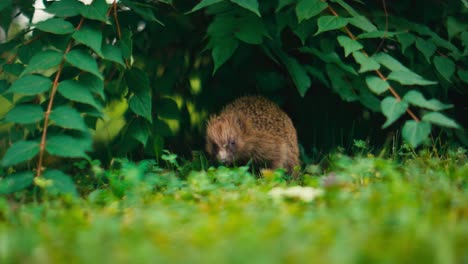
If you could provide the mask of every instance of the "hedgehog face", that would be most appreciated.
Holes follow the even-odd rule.
[[[221,117],[214,117],[209,120],[207,127],[207,145],[206,147],[207,151],[211,156],[216,158],[220,162],[229,165],[235,164],[240,158],[238,154],[242,148],[244,142],[243,142],[242,138],[244,134],[244,128],[239,119],[233,116],[225,116]]]

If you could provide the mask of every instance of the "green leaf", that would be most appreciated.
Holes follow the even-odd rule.
[[[140,142],[145,147],[148,141],[148,140],[151,135],[151,133],[150,129],[148,125],[143,119],[139,119],[137,118],[131,124],[129,128],[129,130],[130,136]]]
[[[104,45],[102,49],[103,57],[106,61],[107,60],[120,64],[123,67],[125,67],[125,64],[123,60],[122,51],[119,47],[111,45]]]
[[[413,120],[408,120],[403,127],[402,131],[402,135],[404,139],[405,140],[414,148],[415,148],[421,144],[425,139],[427,139],[430,133],[431,129],[431,124],[426,122],[417,122]]]
[[[393,123],[406,112],[406,110],[408,107],[408,103],[404,101],[399,101],[393,97],[386,97],[381,103],[381,108],[382,112],[387,119],[385,123],[383,124],[382,128],[385,128],[389,126]]]
[[[457,18],[451,16],[447,17],[447,30],[449,38],[450,41],[453,37],[462,32],[466,32],[468,29],[468,24],[458,20]]]
[[[149,121],[150,123],[152,122],[151,109],[151,97],[149,93],[149,91],[147,95],[142,93],[138,94],[134,94],[129,100],[129,108],[136,114],[143,117]]]
[[[25,75],[29,73],[36,72],[41,70],[45,70],[58,66],[61,62],[63,58],[63,54],[57,51],[47,50],[39,53],[32,57],[28,65],[24,70],[21,75]]]
[[[158,100],[156,104],[156,109],[159,117],[167,119],[173,119],[178,120],[180,117],[180,111],[176,102],[173,100],[169,98],[163,98],[159,100]]]
[[[287,6],[292,4],[296,2],[296,0],[279,0],[278,3],[278,5],[275,11],[277,13],[282,9]]]
[[[189,13],[195,12],[208,6],[219,3],[225,1],[223,0],[203,0],[200,2],[194,7],[192,9]]]
[[[86,51],[82,50],[71,50],[65,57],[67,62],[76,67],[86,72],[92,73],[93,74],[101,79],[103,79],[103,77],[98,68],[96,60],[88,53]]]
[[[374,76],[368,76],[367,78],[366,76],[366,81],[367,85],[372,92],[379,95],[383,93],[388,90],[389,85],[390,86],[386,81],[381,79],[381,78]]]
[[[235,35],[238,39],[246,43],[251,44],[257,45],[261,44],[263,40],[263,36],[267,34],[267,30],[266,26],[261,19],[256,16],[252,15],[251,16],[247,16],[239,20],[237,29]]]
[[[57,17],[70,17],[79,15],[81,9],[84,5],[82,2],[74,0],[62,0],[60,1],[56,1],[51,4],[45,11],[48,13],[53,14]]]
[[[353,75],[358,75],[358,74],[354,69],[354,68],[348,65],[342,61],[339,55],[335,52],[328,52],[326,53],[321,51],[314,48],[304,47],[305,48],[300,48],[300,51],[304,53],[308,53],[312,54],[328,64],[332,63],[338,66],[343,70]]]
[[[216,40],[212,50],[212,56],[214,61],[214,65],[213,74],[233,55],[239,44],[237,40],[232,38],[220,38]]]
[[[44,113],[42,109],[39,105],[33,105],[25,104],[23,105],[18,105],[13,108],[7,113],[5,117],[5,121],[20,124],[30,124],[35,123],[41,121],[44,117]]]
[[[437,82],[427,80],[417,74],[413,72],[405,71],[393,71],[395,72],[391,72],[387,79],[391,80],[396,81],[404,85],[430,85],[437,84]]]
[[[431,61],[430,59],[431,57],[435,52],[437,48],[436,47],[432,41],[428,41],[418,37],[416,40],[416,47],[425,57],[429,64]]]
[[[50,33],[57,34],[67,34],[71,33],[75,31],[75,29],[71,23],[60,18],[50,18],[48,19],[40,22],[35,25],[39,30]]]
[[[3,178],[0,178],[0,195],[3,195],[13,193],[24,189],[32,185],[33,183],[34,176],[33,172],[29,171],[25,172],[22,172],[9,175]]]
[[[72,80],[65,80],[60,83],[58,87],[58,91],[61,95],[70,100],[90,105],[94,107],[99,110],[101,110],[102,106],[93,96],[91,92],[86,85],[81,82]]]
[[[455,71],[455,64],[450,58],[439,56],[435,56],[434,59],[434,65],[437,70],[447,81],[451,82],[450,78],[454,75]]]
[[[349,24],[350,24],[364,31],[369,32],[373,32],[378,31],[377,27],[364,16],[358,15],[360,16],[356,16],[348,18],[347,17]]]
[[[141,92],[145,93],[149,93],[150,89],[149,80],[147,73],[140,69],[135,67],[133,67],[128,71],[126,72],[125,77],[126,82],[131,91],[137,93]]]
[[[277,50],[276,52],[281,60],[292,79],[301,96],[304,97],[307,91],[311,85],[311,81],[304,68],[295,58],[289,56],[280,50]]]
[[[346,18],[333,16],[321,16],[318,20],[318,31],[314,34],[317,35],[323,32],[328,31],[344,28],[348,23],[348,21]]]
[[[322,11],[328,7],[327,3],[320,0],[301,0],[297,3],[296,8],[296,13],[299,23],[300,23],[304,20],[305,20],[309,19],[317,15],[322,12]]]
[[[357,39],[361,39],[378,38],[387,38],[392,37],[398,34],[400,34],[400,32],[395,32],[381,31],[378,30],[374,31],[363,33],[357,36]]]
[[[346,36],[341,36],[343,35],[339,36],[338,35],[337,39],[340,45],[344,48],[345,52],[345,57],[354,52],[357,51],[361,50],[363,47],[359,42],[350,38]]]
[[[79,43],[83,44],[89,47],[93,50],[101,57],[103,57],[103,54],[101,50],[103,36],[102,38],[102,31],[93,27],[85,25],[82,27],[73,34],[73,38]]]
[[[410,72],[411,70],[407,68],[398,61],[386,53],[381,52],[376,54],[372,56],[373,59],[388,69],[392,71],[406,71]]]
[[[302,44],[305,45],[306,40],[315,32],[317,31],[317,28],[316,21],[312,19],[304,21],[303,22],[296,26],[292,26],[292,29],[295,35],[296,34],[300,39]]]
[[[12,0],[2,0],[0,3],[0,11],[2,11],[6,8],[11,6],[12,4]]]
[[[459,77],[463,82],[468,83],[468,70],[459,69],[457,72]]]
[[[369,71],[374,71],[379,69],[380,68],[380,64],[378,63],[371,57],[366,56],[366,55],[359,51],[355,51],[354,53],[353,51],[353,56],[357,63],[359,63],[361,66],[360,70],[359,68],[359,73],[361,73]]]
[[[48,91],[52,86],[52,81],[49,79],[41,75],[27,75],[18,79],[13,83],[8,91],[10,93],[29,95],[34,95],[42,93]]]
[[[129,1],[125,1],[125,5],[129,7],[142,18],[146,21],[152,22],[156,22],[161,25],[164,26],[164,25],[161,21],[156,18],[153,12],[153,6],[146,4],[142,4],[142,3],[131,0]]]
[[[68,129],[75,129],[81,131],[87,131],[87,127],[85,123],[83,118],[77,110],[68,106],[60,106],[53,109],[50,115],[50,118],[54,123],[57,126]]]
[[[439,101],[435,99],[427,100],[424,97],[420,92],[413,90],[405,94],[403,100],[413,105],[424,108],[432,110],[437,111],[448,109],[453,107],[453,105],[449,104],[444,104]]]
[[[54,135],[48,137],[46,143],[46,150],[49,154],[62,157],[77,158],[88,158],[85,152],[90,150],[88,145],[84,143],[82,139],[78,139],[70,136],[64,135]]]
[[[49,169],[44,172],[43,177],[44,179],[52,181],[52,185],[47,186],[46,189],[50,192],[54,194],[69,194],[74,197],[78,197],[78,193],[74,184],[70,176],[58,170],[53,169],[51,170]]]
[[[343,100],[347,102],[352,102],[358,100],[359,98],[352,86],[352,84],[348,81],[349,77],[341,68],[334,64],[326,64],[326,71],[329,77],[333,89],[341,98]]]
[[[402,53],[404,53],[406,49],[410,46],[415,43],[416,39],[416,38],[413,34],[409,33],[403,33],[397,35],[397,38],[401,45],[402,49]]]
[[[1,165],[4,167],[12,166],[31,159],[36,156],[39,152],[39,143],[32,141],[18,141],[11,145],[1,161]]]
[[[252,12],[258,16],[259,17],[261,17],[261,15],[259,11],[259,5],[257,0],[229,0],[233,3],[237,4],[243,8],[244,8]]]
[[[82,85],[87,87],[91,92],[99,96],[100,96],[101,99],[105,100],[106,98],[104,92],[104,81],[93,75],[88,73],[80,74],[79,81]]]
[[[445,127],[450,128],[460,129],[461,128],[454,120],[447,117],[441,113],[437,112],[432,112],[423,116],[422,120],[436,125]]]
[[[89,19],[96,20],[106,23],[107,21],[107,12],[108,6],[105,0],[93,0],[93,1],[91,5],[82,5],[80,9],[80,12],[82,16]]]
[[[122,30],[122,37],[120,41],[118,43],[120,48],[122,52],[122,57],[125,59],[129,59],[132,57],[133,47],[133,32],[127,29],[123,29],[125,30]]]
[[[304,66],[309,75],[310,75],[314,77],[323,84],[327,87],[330,87],[330,83],[324,74],[322,70],[323,69],[318,69],[314,67],[307,65]]]

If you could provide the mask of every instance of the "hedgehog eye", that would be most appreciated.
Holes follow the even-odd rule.
[[[231,139],[228,141],[228,145],[232,147],[235,146],[236,143],[235,140]]]

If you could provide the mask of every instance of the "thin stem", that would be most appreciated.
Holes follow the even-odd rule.
[[[399,101],[401,100],[401,97],[392,86],[388,85],[388,89],[395,98]],[[411,118],[417,122],[420,122],[420,120],[409,107],[405,110],[410,116]],[[351,32],[347,26],[343,28],[348,35],[352,40],[356,40],[357,39],[355,35]],[[375,70],[376,74],[383,80],[386,81],[387,79],[382,73],[379,69]],[[329,5],[328,4],[328,9],[334,16],[339,17],[338,13]],[[364,55],[368,57],[368,55],[364,50],[360,50]]]
[[[52,111],[52,107],[54,102],[55,95],[57,91],[58,85],[65,61],[65,56],[71,49],[73,45],[73,40],[70,41],[64,53],[64,57],[63,57],[56,74],[54,80],[47,109],[44,115],[44,122],[42,136],[40,144],[39,159],[37,164],[36,177],[40,177],[42,173],[43,167],[42,168],[43,163],[43,159],[45,150],[46,142],[48,127],[49,118]],[[80,22],[76,28],[76,31],[80,29],[84,22],[84,18],[81,18]]]

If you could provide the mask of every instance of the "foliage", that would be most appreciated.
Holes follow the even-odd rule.
[[[462,127],[448,114],[463,116],[450,100],[459,100],[466,95],[468,41],[466,17],[467,9],[462,0],[448,3],[413,1],[415,5],[445,11],[437,15],[422,9],[423,17],[404,15],[412,7],[407,3],[389,3],[377,1],[364,5],[358,1],[280,0],[276,1],[206,0],[201,1],[123,0],[109,4],[102,0],[94,0],[89,5],[76,0],[42,1],[50,18],[33,23],[33,0],[5,1],[0,4],[0,27],[5,35],[0,46],[0,100],[5,103],[0,112],[3,134],[8,135],[1,143],[7,148],[0,163],[9,174],[1,180],[13,187],[1,190],[8,193],[33,185],[48,185],[48,180],[60,182],[59,186],[70,186],[72,169],[60,161],[98,158],[107,164],[115,157],[127,156],[132,158],[153,157],[160,161],[164,149],[178,144],[202,148],[202,139],[191,134],[203,134],[203,121],[207,115],[235,96],[247,92],[258,92],[269,96],[281,103],[289,103],[306,125],[297,122],[299,133],[307,136],[310,128],[311,111],[327,120],[327,116],[305,103],[315,99],[326,105],[327,112],[333,112],[335,104],[312,94],[312,87],[322,87],[334,92],[345,102],[358,102],[370,111],[381,113],[386,119],[381,128],[401,129],[403,139],[414,148],[427,141],[435,126],[451,135]],[[311,152],[310,139],[302,137],[307,152]],[[26,18],[26,26],[18,25],[15,19],[20,16]],[[325,134],[336,129],[331,126],[319,129]],[[63,187],[62,191],[75,192],[73,188]],[[362,125],[362,133],[367,134],[369,129]],[[305,99],[290,99],[298,94]],[[351,133],[348,138],[361,138]],[[28,172],[35,171],[34,180]]]
[[[419,262],[438,263],[461,263],[467,258],[466,247],[468,220],[466,214],[468,202],[468,158],[465,149],[451,150],[445,155],[426,151],[417,156],[409,149],[401,149],[398,155],[402,162],[365,154],[367,150],[361,141],[355,143],[363,154],[353,158],[339,153],[328,156],[327,162],[308,167],[302,186],[283,180],[281,171],[263,171],[263,178],[255,178],[244,168],[210,168],[205,171],[190,171],[184,180],[176,176],[181,167],[175,165],[174,170],[161,169],[151,161],[143,161],[137,164],[124,160],[116,160],[110,170],[104,170],[96,163],[90,175],[81,175],[81,179],[94,178],[93,183],[100,182],[97,186],[80,185],[83,198],[73,199],[69,196],[57,198],[50,192],[41,198],[42,202],[26,202],[31,198],[27,192],[16,193],[16,199],[0,198],[0,238],[3,244],[0,257],[4,263],[31,262],[60,263],[66,261],[95,263],[110,262],[130,262],[147,263],[160,262],[223,263],[252,262],[259,263],[308,262],[312,259],[318,263],[353,263],[360,262],[383,263]],[[181,160],[175,156],[166,156],[169,163]]]

